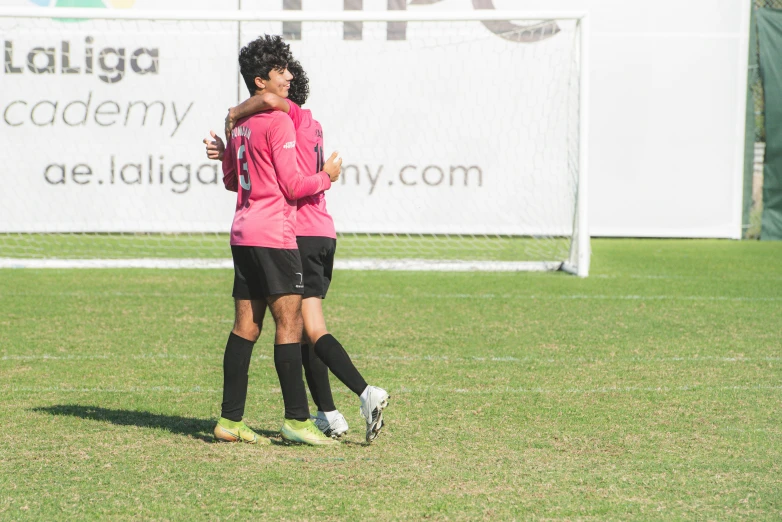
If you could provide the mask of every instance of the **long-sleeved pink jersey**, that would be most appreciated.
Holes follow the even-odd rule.
[[[231,231],[230,245],[255,246],[284,249],[296,249],[297,200],[327,190],[332,185],[328,175],[322,171],[309,176],[299,171],[297,164],[296,147],[296,133],[291,119],[283,112],[267,111],[239,120],[233,130],[223,158],[223,181],[227,189],[237,191],[237,204]]]

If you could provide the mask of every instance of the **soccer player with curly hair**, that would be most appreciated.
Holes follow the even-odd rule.
[[[366,422],[366,440],[371,443],[383,427],[383,409],[387,406],[389,397],[385,390],[367,384],[340,343],[327,330],[321,302],[326,296],[333,274],[333,266],[336,247],[336,235],[333,221],[326,207],[325,194],[321,192],[298,200],[298,209],[296,235],[304,271],[304,291],[302,308],[304,323],[304,342],[301,347],[306,379],[319,412],[312,419],[325,435],[338,438],[348,431],[347,421],[334,404],[328,376],[329,368],[360,400],[360,411]],[[249,115],[271,110],[287,113],[296,128],[297,143],[296,148],[300,171],[311,174],[317,173],[323,162],[323,132],[320,124],[308,110],[301,109],[309,94],[309,80],[300,63],[291,57],[286,68],[293,76],[287,98],[270,92],[254,96],[229,111],[226,121],[226,135],[230,134],[236,122]],[[214,142],[206,140],[208,157],[215,159],[220,157],[222,143],[213,132]]]
[[[339,178],[341,163],[335,152],[312,176],[299,171],[296,150],[296,131],[292,121],[284,112],[266,111],[239,119],[229,135],[223,159],[223,180],[227,189],[238,192],[230,240],[235,273],[233,291],[235,302],[235,322],[226,346],[223,363],[224,377],[222,412],[214,431],[215,437],[221,441],[270,442],[260,437],[243,422],[248,382],[248,373],[253,347],[259,337],[266,308],[270,309],[275,322],[274,361],[282,392],[286,416],[280,433],[284,440],[314,445],[333,444],[334,440],[324,435],[311,420],[303,381],[301,344],[303,321],[301,313],[304,273],[296,239],[297,200],[324,192]],[[290,58],[289,48],[280,37],[267,36],[257,39],[241,49],[239,59],[241,73],[251,95],[275,94],[282,97],[287,95],[292,75],[286,68]]]

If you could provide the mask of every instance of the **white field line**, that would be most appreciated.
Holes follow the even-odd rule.
[[[342,292],[334,294],[333,299],[345,298],[354,299],[368,299],[372,298],[391,299],[420,299],[455,300],[459,299],[490,300],[495,299],[541,301],[572,300],[583,300],[654,301],[694,301],[717,302],[782,302],[782,296],[768,297],[726,296],[666,295],[611,295],[599,294],[595,295],[581,294],[549,295],[500,294],[490,293],[477,294],[463,293],[417,293],[403,294]],[[229,290],[223,293],[143,292],[95,292],[83,291],[61,292],[30,292],[0,291],[0,299],[7,297],[126,297],[153,298],[216,298],[231,299]]]
[[[655,358],[651,357],[628,357],[594,358],[573,357],[563,358],[545,358],[502,356],[478,356],[466,357],[439,355],[397,356],[390,355],[384,356],[365,354],[352,354],[351,359],[378,362],[411,362],[452,363],[490,363],[505,364],[509,363],[569,365],[591,363],[607,364],[614,363],[649,363],[682,362],[694,363],[701,362],[747,363],[756,362],[781,362],[782,358],[778,356],[756,357],[692,356],[685,357],[681,356]],[[223,354],[216,351],[214,355],[200,355],[153,353],[119,355],[93,354],[73,354],[61,355],[45,354],[23,355],[5,355],[0,357],[0,361],[45,361],[124,360],[166,360],[221,361]],[[255,360],[273,360],[272,356],[257,354],[251,357]]]
[[[396,259],[392,260],[378,259],[346,258],[335,260],[335,270],[358,270],[448,272],[486,272],[505,273],[522,271],[527,272],[547,272],[559,270],[561,262],[466,261],[446,261],[419,259]],[[0,257],[0,269],[130,269],[134,268],[149,269],[214,269],[229,270],[233,269],[232,259],[208,258],[181,258],[161,259],[149,258],[127,259],[38,259],[6,258]],[[622,274],[596,274],[588,277],[602,279],[678,280],[697,280],[708,279],[708,276],[689,275],[644,275]],[[782,277],[764,277],[765,281],[782,281]]]
[[[745,385],[723,386],[682,385],[674,387],[666,386],[636,387],[638,386],[585,388],[540,388],[507,387],[474,389],[464,388],[451,388],[443,386],[429,386],[388,388],[390,394],[423,394],[436,393],[473,395],[518,394],[552,395],[557,396],[591,394],[644,393],[658,393],[663,394],[679,392],[724,391],[782,391],[782,385]],[[111,393],[134,394],[158,393],[177,394],[221,394],[222,390],[217,388],[165,386],[135,387],[65,387],[61,386],[41,387],[14,387],[6,386],[0,389],[4,392],[29,393],[45,393],[49,392],[66,393]],[[280,388],[268,388],[254,393],[281,394]],[[334,390],[335,393],[352,394],[351,391],[340,387]]]
[[[105,268],[122,269],[138,268],[143,269],[233,269],[233,263],[231,259],[202,259],[198,258],[188,259],[157,259],[153,258],[123,259],[30,259],[0,258],[0,268],[7,269],[101,269]]]
[[[377,294],[341,293],[340,296],[350,298],[363,298],[378,297],[390,299],[397,298],[407,298],[460,299],[507,299],[530,300],[617,300],[640,301],[659,301],[672,300],[695,301],[724,301],[769,302],[782,301],[782,297],[757,297],[705,296],[696,296],[686,295],[682,296],[670,295],[590,295],[582,294],[560,295],[529,295],[507,294],[469,294],[455,293],[451,294],[419,293],[404,296],[397,294]]]
[[[589,278],[606,279],[627,279],[650,280],[699,280],[712,279],[712,276],[706,275],[644,275],[620,274],[602,274],[590,275]],[[782,277],[776,277],[763,275],[763,281],[782,281]],[[736,279],[737,280],[744,280],[744,278]]]
[[[472,272],[481,271],[485,272],[554,271],[560,268],[562,262],[529,262],[477,261],[455,260],[449,261],[418,259],[374,259],[348,258],[335,260],[334,268],[338,270],[363,270],[400,271]],[[32,259],[0,258],[0,268],[23,269],[125,269],[133,268],[148,269],[233,269],[232,259],[184,258],[162,259],[158,258],[114,259]]]

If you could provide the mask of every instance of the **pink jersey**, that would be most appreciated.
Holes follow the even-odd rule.
[[[295,127],[297,144],[296,148],[299,171],[307,175],[314,175],[322,170],[324,162],[323,133],[320,123],[313,119],[310,111],[301,108],[296,104],[288,100],[290,108],[289,115]],[[336,238],[334,223],[326,207],[325,192],[321,192],[314,195],[298,199],[298,206],[296,232],[296,236],[311,236]]]
[[[223,181],[227,189],[237,191],[237,204],[231,231],[231,245],[255,246],[284,249],[296,249],[297,200],[327,190],[331,185],[328,175],[324,172],[306,175],[298,170],[296,152],[296,133],[291,119],[282,112],[267,111],[239,120],[234,128],[223,158]]]

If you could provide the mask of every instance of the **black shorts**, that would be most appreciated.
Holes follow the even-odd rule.
[[[235,275],[232,296],[237,299],[250,300],[264,300],[270,296],[285,294],[302,294],[304,290],[303,273],[301,261],[298,250],[292,249],[280,249],[250,246],[231,246]]]
[[[336,248],[336,239],[316,236],[297,236],[297,240],[304,274],[304,289],[303,298],[316,297],[325,298],[332,279],[334,259]]]

